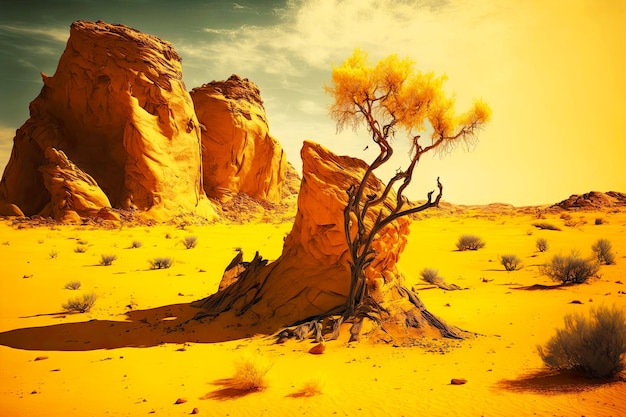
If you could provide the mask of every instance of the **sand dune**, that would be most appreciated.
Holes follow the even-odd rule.
[[[626,213],[621,211],[572,213],[576,226],[568,227],[558,213],[546,215],[545,221],[561,227],[561,231],[540,230],[532,225],[538,220],[532,215],[494,208],[465,208],[461,214],[431,213],[412,224],[409,242],[398,264],[431,313],[477,335],[465,341],[420,339],[415,346],[396,346],[363,342],[347,344],[347,328],[338,341],[328,341],[323,355],[309,355],[312,343],[292,340],[276,345],[274,336],[257,332],[235,317],[224,315],[212,322],[192,320],[197,310],[187,305],[216,291],[223,271],[240,246],[248,256],[257,250],[271,261],[280,255],[284,238],[291,228],[291,223],[125,226],[109,230],[90,226],[37,226],[5,220],[0,223],[1,298],[0,303],[0,416],[84,416],[189,415],[196,407],[199,415],[266,416],[334,415],[391,416],[514,416],[539,415],[570,416],[626,416],[626,382],[600,382],[546,372],[534,346],[545,343],[569,312],[586,312],[590,307],[604,304],[626,308]],[[598,238],[610,239],[616,253],[617,265],[602,266],[599,277],[586,284],[558,289],[529,291],[518,288],[554,284],[539,273],[538,266],[555,254],[578,250],[585,256]],[[267,388],[261,392],[243,392],[231,386],[235,363],[245,355],[268,360]],[[61,307],[69,298],[92,292],[98,297],[92,310],[82,314],[67,314]],[[436,268],[444,279],[465,289],[457,291],[433,289],[418,278],[424,267]],[[487,246],[477,251],[457,252],[454,245],[459,234],[473,233],[483,238]],[[523,261],[523,269],[506,273],[497,256],[507,253],[517,254]],[[174,261],[169,269],[152,270],[148,260],[168,256]],[[535,250],[536,237],[546,237],[551,248],[543,254]],[[187,236],[197,236],[197,247],[187,250],[181,242]],[[100,266],[101,254],[117,255],[111,266]],[[82,282],[79,290],[63,289],[72,279]],[[307,395],[307,385],[321,388],[321,394]],[[451,385],[451,378],[467,379],[465,385]],[[603,218],[603,224],[595,225],[595,218]]]

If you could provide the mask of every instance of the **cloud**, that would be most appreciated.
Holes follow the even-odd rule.
[[[0,31],[8,32],[13,34],[37,37],[43,37],[53,41],[65,43],[69,37],[69,32],[67,28],[63,27],[34,27],[0,24]]]

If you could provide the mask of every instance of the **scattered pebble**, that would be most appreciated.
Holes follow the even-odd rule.
[[[316,345],[309,350],[309,353],[314,354],[323,354],[325,350],[325,345],[322,343],[320,343]]]
[[[199,409],[197,408],[193,408],[192,412],[190,413],[193,414],[199,414]]]
[[[39,356],[35,358],[34,361],[36,361],[47,360],[48,358],[48,356]]]
[[[453,385],[463,385],[467,383],[467,380],[462,378],[452,378],[450,383]]]
[[[584,304],[579,300],[573,300],[568,304]]]
[[[188,400],[184,398],[178,398],[175,402],[175,404],[182,404],[187,402]]]

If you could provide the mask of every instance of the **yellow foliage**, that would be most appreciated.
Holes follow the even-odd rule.
[[[447,79],[446,75],[437,76],[432,72],[423,72],[415,70],[415,63],[407,58],[401,59],[395,54],[381,60],[374,66],[369,62],[367,53],[357,48],[351,56],[341,65],[332,69],[332,85],[325,85],[325,90],[333,96],[335,100],[330,110],[331,117],[335,118],[339,131],[346,126],[357,127],[362,123],[381,140],[386,140],[395,130],[402,128],[411,136],[428,128],[427,121],[433,131],[430,144],[419,144],[421,149],[429,150],[433,148],[446,151],[457,142],[472,139],[480,128],[491,119],[491,109],[483,100],[476,100],[472,108],[460,115],[456,114],[454,97],[445,96],[443,85]]]

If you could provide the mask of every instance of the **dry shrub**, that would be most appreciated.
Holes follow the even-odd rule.
[[[131,244],[131,248],[133,249],[140,248],[142,246],[142,242],[138,240],[134,240]]]
[[[309,397],[317,395],[322,394],[324,384],[321,378],[317,377],[306,381],[305,382],[302,387],[295,396],[302,397]]]
[[[74,250],[75,253],[85,253],[87,249],[85,246],[80,246],[79,244]]]
[[[472,250],[477,250],[485,246],[485,242],[479,237],[474,235],[467,234],[459,237],[458,241],[456,244],[456,246],[459,251]]]
[[[610,265],[615,263],[615,257],[612,251],[612,245],[610,241],[606,239],[600,239],[592,245],[592,249],[599,263],[602,264]]]
[[[58,255],[58,251],[54,250],[51,250],[49,254],[49,257],[52,259],[56,259]]]
[[[595,225],[600,225],[604,224],[604,219],[602,218],[596,218],[594,222]]]
[[[514,271],[521,268],[521,259],[516,256],[517,255],[512,254],[508,254],[506,255],[502,255],[501,258],[501,264],[505,267],[506,271]]]
[[[599,264],[594,260],[581,258],[576,252],[572,252],[569,256],[555,255],[549,264],[540,266],[539,270],[542,274],[547,276],[553,280],[564,284],[573,283],[584,283],[591,277],[596,275],[599,270]]]
[[[266,374],[272,366],[267,360],[260,356],[253,356],[249,355],[241,358],[235,363],[235,372],[231,380],[232,387],[238,390],[245,391],[259,391],[264,390],[267,386]]]
[[[71,312],[75,312],[84,313],[89,311],[93,306],[97,298],[97,296],[93,293],[88,293],[90,294],[85,294],[81,297],[77,297],[69,300],[61,307],[66,311]]]
[[[81,286],[81,282],[79,281],[73,280],[75,281],[71,281],[65,284],[64,289],[74,290],[78,290]]]
[[[600,307],[596,309],[591,309],[589,319],[579,314],[567,315],[564,319],[565,325],[564,329],[558,329],[556,335],[549,340],[545,347],[537,346],[540,357],[549,368],[561,371],[572,371],[591,378],[609,378],[613,377],[624,369],[624,356],[626,352],[626,314],[621,310],[614,308]]]
[[[424,268],[420,273],[422,280],[431,284],[434,284],[436,279],[439,277],[438,272],[438,270],[431,268]]]
[[[104,266],[108,266],[112,265],[113,261],[117,259],[117,256],[113,254],[102,254],[101,257],[100,265]]]
[[[547,251],[549,246],[548,245],[547,240],[544,238],[538,238],[536,241],[536,247],[539,252],[545,252]]]
[[[197,244],[197,236],[187,236],[183,239],[183,243],[186,249],[190,249],[194,248]]]
[[[172,263],[172,259],[169,257],[158,257],[149,261],[151,266],[151,269],[166,269],[171,267]]]

